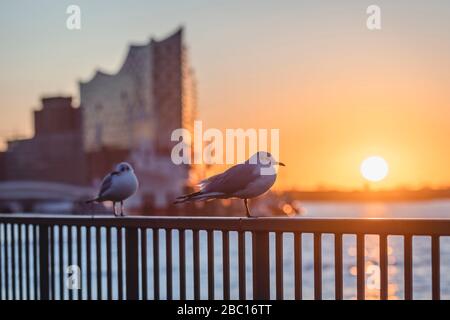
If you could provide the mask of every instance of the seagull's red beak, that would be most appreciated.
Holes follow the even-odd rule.
[[[287,166],[285,164],[281,162],[279,162],[275,163],[281,166]]]

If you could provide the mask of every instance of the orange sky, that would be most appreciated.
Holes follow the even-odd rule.
[[[450,92],[448,88],[450,69],[448,52],[439,52],[438,45],[427,52],[415,50],[414,39],[398,39],[368,34],[374,42],[358,37],[346,36],[336,39],[320,39],[315,41],[317,46],[325,49],[317,55],[295,60],[283,59],[284,52],[278,49],[273,52],[275,62],[260,61],[260,71],[256,62],[251,69],[223,80],[227,86],[220,89],[225,99],[219,98],[216,103],[229,111],[217,117],[207,111],[205,116],[212,127],[225,123],[232,127],[281,128],[281,158],[289,167],[282,168],[277,185],[281,188],[290,187],[313,189],[318,187],[351,189],[362,187],[365,182],[360,175],[359,167],[362,160],[371,155],[380,155],[386,159],[390,167],[389,175],[385,180],[372,184],[374,188],[445,186],[450,184]],[[361,45],[341,46],[341,39],[348,41],[353,37],[356,44],[361,39]],[[249,106],[258,106],[256,112]],[[233,113],[239,114],[237,120]]]
[[[5,136],[17,131],[27,135],[31,133],[31,108],[38,106],[40,95],[60,93],[78,95],[77,80],[90,78],[97,67],[113,73],[121,65],[129,42],[146,42],[151,34],[161,38],[181,23],[185,24],[191,60],[197,74],[200,117],[206,128],[280,128],[281,160],[288,165],[281,170],[276,187],[283,188],[313,189],[319,187],[350,189],[363,187],[364,182],[359,172],[360,163],[365,157],[375,154],[384,157],[390,165],[389,175],[384,181],[373,184],[375,188],[439,186],[450,186],[450,41],[450,4],[439,2],[402,1],[378,1],[382,11],[382,31],[368,31],[365,26],[365,8],[370,4],[363,1],[330,2],[326,5],[308,3],[288,2],[282,7],[273,2],[229,1],[213,5],[207,1],[180,4],[170,1],[159,5],[137,2],[126,7],[118,2],[109,2],[108,13],[98,2],[80,1],[82,13],[97,19],[87,19],[78,34],[66,31],[59,15],[66,7],[45,1],[39,4],[40,11],[24,10],[23,5],[10,3],[11,8],[0,13],[1,40],[4,45],[0,54],[1,113],[0,122],[0,135]]]

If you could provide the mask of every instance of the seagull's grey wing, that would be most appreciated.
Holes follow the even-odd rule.
[[[112,185],[114,173],[110,173],[103,179],[99,194],[99,198],[103,196],[104,194]]]
[[[249,164],[243,163],[234,166],[222,173],[211,177],[205,180],[201,183],[202,187],[202,191],[207,193],[212,192],[218,192],[226,194],[232,194],[236,192],[246,188],[247,185],[255,180],[259,175],[256,165]]]

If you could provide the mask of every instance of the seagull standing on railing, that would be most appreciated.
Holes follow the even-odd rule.
[[[100,190],[99,195],[94,199],[86,201],[86,203],[110,201],[113,201],[114,215],[117,216],[116,209],[116,203],[120,201],[120,215],[124,216],[123,207],[123,202],[136,193],[139,185],[137,178],[131,165],[125,162],[116,165],[116,169],[107,175],[103,180]]]
[[[178,197],[174,204],[186,202],[216,199],[239,198],[244,200],[247,217],[251,216],[248,206],[248,199],[256,197],[268,191],[275,182],[277,175],[276,165],[286,166],[281,162],[277,162],[270,153],[261,151],[255,154],[249,159],[243,163],[233,166],[221,174],[215,175],[200,182],[200,191]]]

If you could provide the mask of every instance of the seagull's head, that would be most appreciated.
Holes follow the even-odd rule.
[[[119,163],[116,167],[115,171],[121,174],[124,173],[128,173],[133,172],[133,168],[132,167],[129,163],[125,162]]]
[[[257,164],[263,167],[272,167],[270,166],[276,165],[285,166],[285,164],[281,162],[276,161],[274,157],[269,152],[263,151],[259,151],[247,160],[248,163],[253,164]]]

